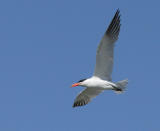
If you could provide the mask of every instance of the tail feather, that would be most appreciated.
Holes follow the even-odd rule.
[[[125,89],[128,83],[128,79],[120,81],[119,81],[116,83],[117,87],[115,90],[115,92],[119,94],[120,94],[121,92],[122,94]]]

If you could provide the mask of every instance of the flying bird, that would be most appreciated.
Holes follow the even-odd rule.
[[[121,25],[120,20],[120,12],[118,8],[109,26],[101,40],[96,53],[96,63],[95,70],[93,76],[87,79],[83,79],[72,85],[72,87],[81,86],[85,87],[85,89],[81,92],[79,94],[76,98],[74,102],[73,107],[82,106],[87,104],[95,97],[105,90],[112,90],[118,93],[122,93],[125,89],[127,84],[128,84],[128,80],[127,79],[114,83],[112,81],[111,77],[113,66],[113,65],[114,45],[118,38],[120,30]]]

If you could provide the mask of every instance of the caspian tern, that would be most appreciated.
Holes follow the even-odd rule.
[[[83,91],[79,93],[74,102],[73,107],[82,106],[88,104],[92,99],[105,90],[113,90],[118,93],[119,93],[123,92],[125,88],[128,83],[128,80],[123,80],[116,83],[114,83],[111,81],[111,77],[113,65],[113,61],[114,43],[117,41],[120,30],[120,25],[121,27],[120,20],[120,12],[118,8],[108,28],[100,42],[100,43],[97,50],[96,57],[96,64],[94,74],[91,78],[85,79],[83,79],[72,85],[72,87],[81,86],[86,87]]]

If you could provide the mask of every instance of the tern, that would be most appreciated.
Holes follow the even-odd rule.
[[[93,76],[87,79],[83,79],[72,85],[72,87],[81,86],[82,86],[86,88],[81,92],[79,93],[74,102],[73,107],[83,106],[87,104],[95,97],[105,90],[112,90],[118,93],[122,93],[125,89],[127,84],[128,84],[128,80],[127,79],[116,82],[117,83],[112,82],[111,76],[113,67],[113,63],[114,47],[115,42],[117,41],[120,30],[121,25],[120,20],[120,12],[118,8],[111,22],[103,36],[98,47],[96,54],[96,63],[95,70]]]

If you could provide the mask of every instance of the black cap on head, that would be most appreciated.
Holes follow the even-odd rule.
[[[86,80],[87,79],[82,79],[77,82],[82,82]]]

